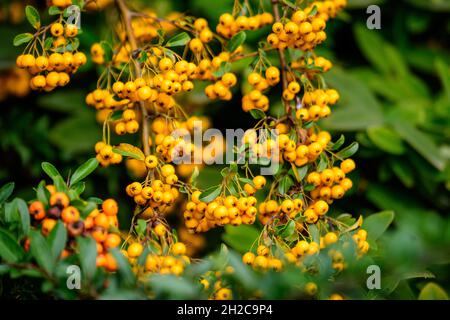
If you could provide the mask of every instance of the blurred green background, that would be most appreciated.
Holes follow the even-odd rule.
[[[342,99],[334,108],[332,116],[321,123],[337,138],[343,133],[348,141],[357,140],[360,144],[360,150],[356,156],[357,172],[353,175],[355,186],[350,194],[334,206],[334,211],[365,215],[382,210],[393,210],[395,214],[394,224],[383,237],[380,252],[382,269],[393,279],[413,280],[396,282],[392,297],[414,298],[427,281],[419,277],[436,277],[434,281],[450,292],[450,68],[450,0],[400,0],[396,1],[350,0],[346,11],[327,25],[328,40],[315,51],[332,61],[335,66],[325,77],[329,86],[338,89]],[[43,160],[54,164],[65,174],[94,155],[93,144],[101,138],[101,126],[95,121],[95,111],[85,105],[84,96],[95,87],[97,72],[96,67],[89,63],[73,77],[69,86],[49,94],[30,93],[24,97],[16,97],[12,94],[0,95],[0,185],[15,180],[17,195],[26,198],[33,197],[33,188],[43,177],[40,165]],[[5,88],[5,75],[9,74],[19,50],[11,45],[14,35],[28,30],[28,25],[19,17],[25,1],[3,1],[1,2],[0,47],[0,87]],[[123,191],[130,178],[123,165],[98,170],[90,177],[86,193],[104,198],[112,195],[121,201],[121,224],[127,226],[133,205]],[[171,0],[141,1],[150,5],[162,16],[175,11],[206,17],[214,27],[220,14],[231,10],[234,0]],[[215,128],[248,128],[254,124],[254,118],[240,110],[240,97],[236,95],[231,103],[213,102],[195,112],[210,116]],[[110,32],[102,14],[82,14],[81,50],[87,52],[91,44],[100,40]],[[369,30],[366,26],[367,14],[366,9],[372,3],[381,7],[381,30]],[[267,32],[267,28],[248,34],[248,47],[255,45]],[[192,105],[202,104],[205,100],[194,93],[185,103]],[[221,238],[216,233],[217,242],[210,242],[211,247],[216,247]],[[44,3],[33,3],[44,9]],[[276,114],[276,105],[271,111]]]

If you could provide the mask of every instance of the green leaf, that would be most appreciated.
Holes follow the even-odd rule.
[[[437,59],[435,63],[436,68],[442,83],[442,85],[446,94],[448,102],[449,100],[450,102],[450,79],[449,70],[450,66],[446,64],[443,60],[439,59]]]
[[[281,194],[286,194],[289,190],[294,184],[294,182],[290,176],[286,175],[280,181],[278,185],[278,192]]]
[[[399,155],[403,154],[406,150],[402,138],[398,134],[398,133],[391,129],[385,126],[381,126],[377,127],[372,127],[367,129],[367,134],[371,141],[379,148],[384,151],[392,154]]]
[[[181,277],[177,277],[173,275],[154,275],[150,277],[149,282],[153,290],[157,295],[168,296],[173,299],[193,299],[198,296],[197,289],[193,282]]]
[[[13,201],[5,203],[4,206],[4,219],[6,223],[10,223],[14,221],[18,221],[17,206],[17,202],[13,200]]]
[[[231,68],[231,64],[229,62],[225,62],[225,61],[221,63],[218,69],[212,72],[213,76],[218,78],[222,77],[225,73],[229,72]]]
[[[231,53],[235,51],[238,47],[244,43],[246,39],[246,34],[244,31],[240,31],[231,38],[226,47],[227,51]]]
[[[36,260],[39,266],[41,266],[48,274],[52,274],[53,269],[54,265],[52,253],[50,248],[46,240],[43,236],[40,231],[36,230],[30,230],[30,249],[31,253]]]
[[[50,163],[48,162],[43,162],[41,165],[42,168],[47,175],[54,180],[61,176],[57,169]]]
[[[61,13],[61,10],[56,6],[50,6],[48,10],[49,15],[57,15]]]
[[[304,179],[306,177],[309,167],[308,165],[304,165],[304,166],[297,168],[298,176],[300,180],[300,181]]]
[[[338,150],[344,143],[345,141],[345,137],[342,133],[341,135],[337,141],[332,144],[331,150],[334,151]]]
[[[341,159],[345,159],[350,157],[354,155],[357,151],[359,147],[359,146],[358,142],[352,142],[350,145],[336,153],[336,156]]]
[[[315,5],[314,5],[308,16],[311,17],[315,16],[317,14],[318,10],[317,6]]]
[[[30,229],[30,216],[27,204],[23,199],[17,198],[13,201],[15,201],[17,206],[20,219],[20,223],[22,236],[28,236]]]
[[[120,143],[118,146],[113,148],[113,152],[120,154],[123,156],[127,156],[135,159],[143,161],[145,158],[145,156],[141,149],[138,148],[132,145],[125,143]]]
[[[240,177],[239,180],[240,181],[244,183],[244,184],[248,184],[252,186],[253,187],[255,187],[253,180],[246,178]]]
[[[374,93],[370,90],[365,81],[362,81],[349,71],[336,67],[331,70],[325,75],[325,79],[328,84],[339,91],[341,98],[338,103],[338,107],[334,109],[330,117],[320,121],[326,128],[335,130],[344,131],[366,130],[367,127],[381,125],[384,121],[382,108]]]
[[[11,263],[15,263],[19,261],[23,257],[24,253],[23,249],[13,237],[8,233],[2,229],[0,229],[0,257],[4,260]]]
[[[53,258],[54,262],[55,261],[60,257],[61,252],[62,252],[66,245],[67,237],[67,230],[64,224],[60,219],[54,227],[50,233],[47,240],[49,244]]]
[[[241,257],[233,251],[228,252],[229,258],[229,265],[232,267],[234,271],[232,275],[235,278],[248,290],[256,289],[258,287],[258,283],[256,278],[250,267],[243,264]]]
[[[199,198],[200,201],[207,202],[207,203],[212,201],[217,198],[220,194],[222,190],[222,188],[221,186],[217,186],[209,189],[201,193],[200,197]]]
[[[27,5],[25,9],[26,16],[28,21],[35,29],[39,29],[41,24],[40,21],[40,16],[38,11],[37,10],[37,9],[30,5]]]
[[[292,220],[291,220],[279,231],[279,235],[283,238],[289,238],[295,231],[295,222]]]
[[[0,205],[2,205],[11,195],[14,189],[15,184],[13,183],[15,182],[11,182],[7,183],[0,188]]]
[[[378,239],[387,229],[392,222],[394,218],[394,211],[383,211],[378,213],[371,215],[364,219],[363,223],[362,228],[366,230],[368,234],[368,239],[374,241]]]
[[[89,236],[85,237],[78,237],[77,241],[79,248],[79,257],[81,266],[83,273],[87,280],[92,279],[95,273],[96,269],[97,248],[95,240]]]
[[[43,179],[39,184],[36,191],[37,199],[45,205],[43,206],[47,206],[49,202],[50,194],[50,193],[46,187],[45,188],[46,183]]]
[[[266,115],[262,110],[258,109],[252,109],[249,111],[251,115],[254,119],[261,119],[266,117]]]
[[[84,184],[86,183],[81,181],[77,183],[73,185],[72,185],[69,192],[72,191],[74,194],[75,195],[74,199],[78,198],[80,194],[82,194],[84,192],[86,184]]]
[[[187,44],[191,39],[189,35],[185,32],[180,32],[182,33],[177,34],[167,41],[166,46],[166,47],[170,47],[183,46]]]
[[[80,44],[79,40],[78,38],[74,38],[73,40],[66,45],[65,46],[61,46],[55,49],[55,52],[59,53],[63,53],[67,51],[73,51],[77,50]]]
[[[396,132],[409,144],[430,163],[439,170],[444,170],[446,164],[446,160],[441,154],[438,148],[433,140],[426,134],[420,131],[407,122],[397,121],[392,123]]]
[[[312,239],[313,242],[320,243],[320,232],[316,225],[314,224],[309,224],[308,226],[308,230],[311,235]]]
[[[116,262],[118,266],[118,271],[125,284],[130,286],[134,284],[135,282],[135,277],[133,273],[129,262],[128,261],[120,251],[118,248],[114,248],[110,250],[110,251],[116,261]]]
[[[448,300],[449,298],[446,292],[438,285],[436,283],[430,282],[424,286],[419,295],[418,300]]]
[[[222,236],[223,241],[229,245],[233,249],[241,253],[247,252],[253,245],[258,238],[260,233],[257,228],[251,225],[241,225],[236,227],[229,225],[224,226],[225,232]]]
[[[138,219],[136,229],[137,234],[140,236],[144,236],[145,232],[147,228],[147,224],[145,220],[143,219]]]
[[[31,33],[24,33],[16,35],[13,41],[14,46],[18,46],[23,44],[26,43],[30,42],[34,37]]]
[[[124,110],[117,110],[113,112],[109,118],[112,121],[116,121],[122,119],[123,111]]]
[[[324,170],[328,167],[328,162],[327,158],[323,152],[319,157],[319,162],[317,166],[317,170],[318,172],[322,172]]]
[[[389,73],[390,69],[385,57],[383,48],[387,45],[386,43],[376,30],[370,30],[363,24],[360,23],[354,26],[354,32],[356,41],[360,49],[363,54],[377,69],[386,74]]]
[[[99,163],[97,159],[96,158],[92,158],[88,160],[78,168],[76,170],[70,179],[70,185],[76,184],[78,182],[82,180],[90,174],[98,167]]]
[[[97,203],[96,203],[92,201],[88,201],[87,203],[81,211],[80,214],[80,216],[84,219],[95,209],[97,208]]]

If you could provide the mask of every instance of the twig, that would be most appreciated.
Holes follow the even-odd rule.
[[[281,70],[282,82],[283,91],[288,88],[287,87],[287,79],[286,75],[287,67],[286,60],[283,49],[279,48],[278,51],[280,63]],[[274,17],[276,22],[280,22],[280,15],[278,6],[279,2],[279,0],[271,0],[273,13],[274,13]],[[290,104],[286,101],[283,98],[283,102],[285,107],[286,114],[289,115],[290,113]]]
[[[126,32],[128,41],[129,41],[132,50],[132,54],[138,50],[137,42],[134,36],[132,27],[131,22],[131,13],[123,0],[114,0],[119,10],[121,16],[125,25]],[[150,147],[148,141],[149,136],[148,117],[148,113],[143,101],[139,101],[140,108],[143,116],[142,125],[142,142],[145,156],[150,155]],[[137,77],[142,77],[142,72],[141,67],[138,61],[137,61],[132,57],[130,57],[133,61]]]

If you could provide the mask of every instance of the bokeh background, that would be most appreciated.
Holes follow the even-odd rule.
[[[394,279],[399,279],[392,297],[403,298],[415,298],[426,281],[423,276],[432,277],[445,291],[450,292],[450,73],[450,0],[349,0],[348,9],[327,25],[328,40],[315,51],[334,62],[334,67],[325,77],[329,86],[339,89],[342,99],[334,109],[331,118],[321,122],[325,128],[331,130],[335,139],[344,133],[348,142],[357,140],[361,147],[356,157],[355,187],[345,198],[336,204],[334,210],[365,216],[381,210],[392,210],[396,213],[393,225],[383,237],[383,269]],[[14,68],[14,60],[21,50],[12,46],[12,39],[17,33],[29,31],[23,15],[24,6],[29,2],[44,9],[44,1],[0,1],[0,185],[13,180],[16,184],[16,194],[26,199],[33,197],[33,188],[44,176],[41,170],[41,162],[50,161],[64,174],[94,155],[93,144],[101,138],[101,125],[97,124],[95,111],[87,107],[84,101],[85,94],[94,89],[98,73],[95,66],[89,63],[79,71],[68,86],[49,94],[29,93],[26,89],[26,78]],[[121,165],[97,170],[88,181],[86,194],[105,198],[113,195],[121,204],[120,222],[126,229],[133,206],[123,191],[133,174]],[[250,128],[255,120],[241,110],[239,94],[230,102],[216,102],[209,104],[199,91],[182,102],[195,114],[208,115],[216,128]],[[154,0],[141,2],[149,5],[163,17],[175,11],[206,17],[214,27],[221,13],[230,11],[234,0]],[[81,50],[88,52],[91,44],[109,35],[110,29],[102,13],[82,14]],[[235,239],[242,236],[227,228],[225,232],[216,230],[208,234],[208,246],[203,239],[197,239],[198,254],[207,252],[223,239],[231,246],[239,247]],[[376,3],[381,9],[381,30],[368,30],[366,7]],[[201,176],[204,184],[211,184],[219,172],[213,168],[205,168]],[[268,30],[264,29],[248,34],[248,47],[255,46]],[[278,105],[274,104],[270,111],[276,116]],[[236,71],[243,71],[245,64],[237,64]],[[171,219],[176,223],[176,214]]]

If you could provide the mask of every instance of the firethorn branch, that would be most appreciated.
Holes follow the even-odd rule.
[[[131,24],[131,14],[128,8],[123,0],[116,0],[115,2],[119,10],[125,26],[127,37],[129,41],[131,48],[132,52],[137,52],[138,48],[136,40],[134,36]],[[149,134],[148,119],[148,113],[146,109],[143,101],[139,101],[140,109],[142,113],[142,141],[144,152],[146,156],[150,155],[150,147],[148,143]],[[142,71],[139,62],[133,58],[133,61],[137,77],[141,77]]]
[[[278,48],[278,53],[279,57],[281,74],[282,80],[282,85],[283,91],[287,88],[288,84],[286,75],[287,67],[286,59],[282,48]],[[271,0],[274,17],[275,21],[278,22],[281,20],[278,6],[279,0]],[[286,114],[290,114],[290,104],[286,101],[283,98],[283,102],[285,107]]]

